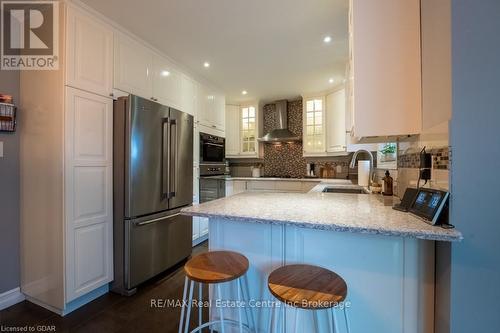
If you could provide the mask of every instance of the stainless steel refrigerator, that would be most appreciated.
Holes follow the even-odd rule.
[[[133,294],[137,285],[166,270],[190,255],[192,246],[192,218],[180,214],[181,209],[192,204],[193,194],[193,117],[188,114],[143,98],[131,95],[114,101],[114,266],[115,280],[112,286],[112,290],[125,295]]]

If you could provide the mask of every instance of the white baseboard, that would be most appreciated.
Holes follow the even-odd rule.
[[[25,295],[20,292],[20,288],[19,287],[0,294],[0,310],[2,310],[20,302],[24,300],[25,300]]]

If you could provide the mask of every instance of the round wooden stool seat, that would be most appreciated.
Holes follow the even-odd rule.
[[[345,281],[337,274],[327,269],[315,266],[298,264],[300,265],[288,265],[277,269],[272,272],[268,279],[268,287],[270,291],[277,299],[286,304],[297,308],[308,309],[325,309],[334,307],[340,302],[344,301],[347,295],[347,286]]]
[[[244,256],[236,252],[228,251],[212,251],[195,256],[186,263],[184,267],[185,272],[188,278],[197,282],[209,284],[213,284],[231,281],[244,275],[249,267],[249,260]]]

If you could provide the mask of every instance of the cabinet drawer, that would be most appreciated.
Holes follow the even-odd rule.
[[[247,184],[247,189],[251,191],[272,191],[276,189],[276,182],[274,181],[248,181]]]
[[[296,181],[278,181],[277,180],[275,189],[278,191],[291,192],[301,192],[302,190],[302,182]]]

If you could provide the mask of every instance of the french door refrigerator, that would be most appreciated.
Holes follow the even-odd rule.
[[[188,114],[137,96],[130,95],[114,101],[114,266],[115,280],[112,286],[113,291],[126,295],[134,294],[137,285],[166,270],[189,256],[192,248],[192,218],[180,214],[181,209],[192,204],[193,196],[193,117]]]

